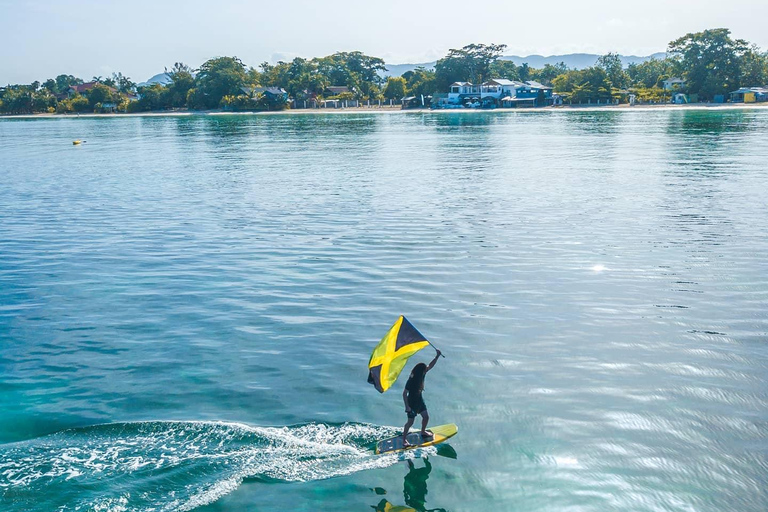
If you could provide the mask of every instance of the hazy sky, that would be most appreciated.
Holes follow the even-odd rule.
[[[295,56],[316,57],[339,51],[359,50],[393,64],[431,61],[446,54],[447,50],[475,42],[508,44],[507,54],[557,54],[583,52],[602,54],[612,51],[624,54],[644,55],[665,50],[668,42],[689,32],[718,27],[731,28],[733,35],[768,49],[768,1],[745,3],[720,0],[620,2],[609,0],[562,1],[438,0],[423,2],[388,0],[382,2],[297,0],[257,1],[233,0],[129,0],[0,0],[0,83],[27,83],[66,73],[86,79],[119,71],[140,83],[177,61],[196,67],[213,56],[237,56],[253,67],[264,61],[287,60]]]

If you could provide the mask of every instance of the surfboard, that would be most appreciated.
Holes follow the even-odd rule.
[[[423,438],[418,429],[408,433],[408,442],[412,445],[409,447],[403,447],[403,442],[402,435],[397,436],[378,441],[375,448],[375,453],[380,454],[403,451],[412,449],[425,447],[439,444],[454,436],[458,431],[457,425],[453,424],[448,424],[428,428],[435,436],[431,438]]]

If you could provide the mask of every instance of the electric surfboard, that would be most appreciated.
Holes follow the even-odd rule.
[[[418,448],[436,445],[443,442],[452,437],[458,432],[458,427],[454,424],[447,424],[428,428],[434,435],[434,437],[423,438],[418,429],[414,431],[409,432],[407,438],[411,446],[407,447],[403,447],[403,439],[401,435],[378,441],[375,448],[375,453],[380,454],[398,452]]]

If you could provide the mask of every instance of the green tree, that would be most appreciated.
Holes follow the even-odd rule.
[[[296,57],[291,63],[279,62],[275,65],[271,65],[265,62],[261,66],[260,81],[254,82],[266,86],[281,87],[287,91],[292,98],[304,98],[313,93],[321,94],[329,84],[328,78],[319,73],[316,61]]]
[[[358,51],[352,52],[337,52],[332,55],[312,60],[317,67],[317,73],[326,78],[328,85],[339,86],[347,86],[357,98],[374,97],[384,80],[379,73],[386,71],[385,63],[382,59],[366,55]]]
[[[616,53],[610,53],[600,56],[596,62],[596,66],[602,69],[606,73],[611,84],[614,88],[623,89],[627,87],[629,81],[628,76],[624,70],[620,56]]]
[[[599,101],[604,102],[610,101],[613,97],[611,87],[611,83],[605,70],[599,67],[595,66],[581,70],[572,70],[560,75],[553,80],[553,87],[556,92],[567,95],[573,103],[595,102]]]
[[[720,28],[689,34],[670,42],[668,50],[672,57],[678,62],[685,80],[687,90],[693,93],[698,93],[700,98],[710,100],[717,95],[724,95],[738,87],[741,74],[740,69],[740,60],[749,49],[747,41],[730,38],[730,29]]]
[[[520,80],[519,68],[513,61],[507,60],[497,60],[490,65],[490,76],[493,78],[497,78],[513,80]]]
[[[407,90],[411,95],[418,96],[422,95],[427,96],[431,95],[438,90],[435,87],[436,76],[435,72],[420,66],[413,70],[406,72],[401,76],[407,81]]]
[[[2,97],[3,105],[3,112],[10,114],[31,114],[33,111],[33,97],[31,87],[27,86],[14,85],[6,87],[3,91]]]
[[[533,69],[531,75],[532,75],[532,79],[547,85],[552,85],[552,81],[558,76],[567,72],[568,68],[563,61],[553,65],[551,64],[546,64],[542,69]]]
[[[641,63],[633,63],[628,66],[627,73],[631,84],[637,87],[651,88],[662,86],[662,81],[677,74],[674,68],[675,62],[669,59],[657,59],[653,58]]]
[[[518,75],[520,81],[526,82],[532,78],[533,69],[529,67],[528,63],[523,63],[518,69]]]
[[[746,87],[761,86],[768,84],[768,52],[761,52],[757,46],[753,45],[742,56],[740,69],[741,73],[740,82],[740,86]]]
[[[181,108],[186,106],[188,93],[195,86],[195,79],[193,75],[192,69],[188,66],[180,62],[176,62],[170,71],[166,68],[165,71],[170,77],[170,82],[166,87],[166,98],[167,106],[171,108]]]
[[[160,110],[169,108],[170,104],[168,90],[166,87],[158,83],[154,83],[150,85],[139,87],[138,92],[141,99],[131,104],[131,111],[145,111]]]
[[[483,82],[491,76],[491,67],[499,58],[505,49],[506,45],[492,44],[488,45],[480,44],[471,44],[459,49],[451,49],[446,57],[438,60],[435,66],[436,78],[436,86],[441,90],[446,90],[451,83],[458,81],[467,81],[478,84]]]
[[[277,64],[273,65],[267,62],[263,62],[260,66],[261,71],[259,74],[259,79],[256,84],[266,87],[275,87],[288,86],[289,75],[288,75],[290,64],[279,60]]]
[[[107,102],[112,102],[116,101],[111,88],[104,84],[98,83],[88,93],[88,100],[90,108],[93,110],[97,104],[101,104]]]
[[[117,72],[112,74],[111,80],[112,84],[111,86],[115,88],[122,93],[130,93],[134,91],[136,87],[136,83],[130,80],[130,78],[123,75],[119,72]]]
[[[231,95],[236,96],[242,94],[241,87],[247,84],[247,76],[245,66],[237,57],[218,57],[207,61],[201,66],[196,77],[196,92],[194,96],[197,103],[190,107],[208,109],[217,108],[224,96]]]
[[[58,75],[55,79],[56,86],[53,92],[61,94],[66,92],[71,86],[76,85],[82,84],[83,80],[72,75],[63,75]]]
[[[87,97],[77,94],[70,99],[70,103],[71,107],[74,112],[87,112],[92,110],[88,99]]]
[[[406,96],[407,80],[401,76],[402,77],[389,77],[387,80],[386,85],[383,92],[384,97],[388,99],[400,99]]]

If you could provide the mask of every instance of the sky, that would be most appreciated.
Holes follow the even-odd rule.
[[[610,51],[628,55],[646,55],[665,50],[669,42],[690,32],[722,27],[731,29],[733,37],[744,39],[768,51],[768,1],[744,3],[719,0],[622,2],[598,0],[567,1],[435,0],[417,3],[412,0],[388,0],[383,2],[295,0],[264,1],[228,0],[120,0],[0,0],[0,84],[27,83],[69,73],[87,80],[94,76],[107,76],[118,71],[140,83],[180,61],[194,67],[215,56],[237,56],[249,66],[301,57],[311,58],[356,49],[392,64],[430,62],[445,55],[449,49],[472,43],[507,44],[507,55],[587,53],[603,54]]]

